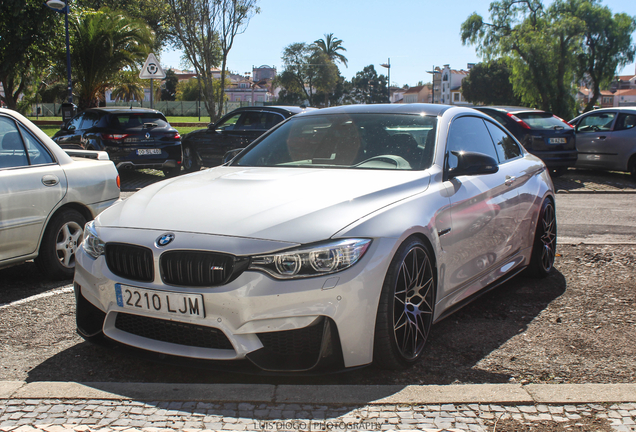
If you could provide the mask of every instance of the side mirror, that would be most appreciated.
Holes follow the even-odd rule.
[[[496,160],[485,154],[475,152],[455,151],[450,152],[457,157],[458,162],[456,167],[449,170],[448,175],[448,179],[464,175],[473,175],[492,174],[498,172],[498,164]]]
[[[237,156],[243,149],[244,148],[237,148],[239,149],[234,149],[229,151],[224,154],[223,160],[223,164],[225,164],[229,162]]]
[[[76,127],[72,125],[69,125],[65,127],[65,130],[69,132],[74,132],[76,129]]]

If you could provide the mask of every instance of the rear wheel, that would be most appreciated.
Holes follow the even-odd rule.
[[[557,237],[557,225],[555,208],[553,203],[550,199],[546,199],[543,204],[538,218],[530,264],[528,270],[531,276],[539,278],[546,277],[552,269],[556,255]]]
[[[636,180],[636,156],[632,156],[628,166],[628,169],[634,180]]]
[[[417,238],[410,238],[401,245],[391,263],[384,281],[377,314],[374,347],[374,361],[377,366],[387,369],[403,369],[413,364],[421,358],[433,321],[436,282],[432,260],[433,255],[429,247]]]
[[[75,254],[83,239],[83,230],[86,220],[77,210],[66,209],[61,211],[52,218],[47,227],[42,240],[38,256],[35,261],[39,269],[50,278],[58,280],[65,279],[70,279],[73,277],[75,268]]]
[[[201,168],[196,157],[194,150],[189,146],[183,146],[183,154],[182,165],[186,173],[197,171]]]

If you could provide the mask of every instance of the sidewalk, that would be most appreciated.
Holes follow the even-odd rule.
[[[158,384],[130,383],[0,382],[0,431],[115,431],[234,430],[245,431],[282,430],[297,431],[360,430],[488,431],[497,430],[541,430],[541,426],[551,423],[591,430],[630,432],[636,431],[636,384],[542,385],[497,384],[431,386],[311,386],[228,384]],[[505,429],[514,421],[516,429]],[[540,429],[524,428],[523,424]]]

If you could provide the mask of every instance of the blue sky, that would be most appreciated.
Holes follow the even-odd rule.
[[[386,69],[379,66],[390,58],[391,66],[391,83],[397,85],[416,85],[418,81],[430,82],[430,74],[425,73],[434,66],[449,64],[455,69],[466,69],[467,63],[476,63],[482,60],[475,54],[474,46],[463,46],[459,37],[461,23],[474,11],[487,18],[490,0],[400,0],[390,1],[368,0],[364,2],[348,0],[259,0],[261,13],[252,18],[245,33],[238,36],[228,58],[228,68],[234,72],[243,73],[251,70],[252,66],[271,65],[282,71],[281,55],[284,48],[291,43],[298,42],[310,43],[330,32],[343,41],[343,46],[348,50],[343,54],[349,59],[348,68],[340,65],[341,74],[349,79],[368,65],[373,64],[378,73],[386,73]],[[636,0],[603,0],[602,4],[607,6],[614,12],[623,12],[636,17]],[[168,51],[160,54],[162,66],[180,68],[180,52]],[[635,67],[633,63],[622,69],[619,74],[635,74]]]

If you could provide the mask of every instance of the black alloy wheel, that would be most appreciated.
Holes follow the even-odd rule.
[[[388,369],[403,369],[416,362],[421,357],[432,326],[433,321],[436,281],[432,260],[432,253],[427,245],[417,238],[412,238],[403,243],[394,257],[384,282],[376,322],[376,332],[374,350],[374,362],[380,367]]]
[[[545,277],[549,274],[553,267],[556,255],[557,237],[557,224],[555,207],[551,199],[547,198],[543,204],[537,222],[535,237],[529,268],[530,274],[535,277]]]
[[[183,149],[182,164],[183,168],[186,173],[197,171],[201,168],[197,160],[196,155],[193,149],[189,146],[184,146]]]

